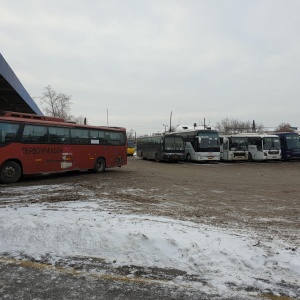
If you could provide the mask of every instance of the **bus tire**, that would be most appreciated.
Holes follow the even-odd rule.
[[[159,157],[158,153],[155,153],[155,161],[157,162],[161,161],[159,159]]]
[[[248,153],[248,161],[252,162],[253,161],[252,154],[250,153]]]
[[[13,183],[17,182],[20,178],[22,174],[22,170],[20,165],[17,162],[13,161],[6,161],[2,166],[0,170],[0,182],[5,183]]]
[[[95,173],[103,173],[105,172],[105,168],[106,166],[105,161],[103,157],[99,157],[99,159],[98,157],[95,163],[94,168]]]
[[[189,162],[191,162],[191,155],[188,153],[186,156],[186,160]]]

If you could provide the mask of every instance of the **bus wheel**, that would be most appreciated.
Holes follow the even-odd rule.
[[[189,162],[191,162],[191,158],[190,154],[187,154],[186,156],[186,160]]]
[[[159,159],[159,157],[158,153],[155,153],[155,161],[157,162],[161,161]]]
[[[248,161],[253,161],[252,154],[250,153],[248,153]]]
[[[106,167],[104,158],[101,157],[97,159],[94,166],[94,171],[97,173],[101,173],[105,172],[105,167]]]
[[[17,182],[20,178],[22,173],[21,168],[19,164],[13,161],[6,161],[1,168],[0,173],[0,182],[5,183],[13,183]]]

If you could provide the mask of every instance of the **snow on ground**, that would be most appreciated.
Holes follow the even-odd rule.
[[[53,257],[88,256],[102,258],[116,266],[131,265],[146,267],[169,268],[175,268],[201,277],[208,283],[200,287],[203,292],[233,295],[233,286],[236,293],[245,291],[247,288],[259,292],[271,292],[275,294],[284,294],[294,298],[300,295],[299,281],[300,275],[300,250],[280,240],[266,241],[261,240],[252,232],[235,232],[210,226],[198,224],[192,222],[145,215],[129,215],[112,213],[104,207],[102,199],[92,199],[88,201],[65,202],[51,203],[14,204],[14,199],[10,197],[12,204],[0,207],[0,254],[7,253],[17,258],[23,253],[38,259],[45,255]],[[182,278],[176,277],[176,284],[181,282]]]

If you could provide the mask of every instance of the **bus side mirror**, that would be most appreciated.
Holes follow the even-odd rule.
[[[198,137],[198,143],[201,144],[201,137]]]
[[[223,144],[228,142],[228,138],[226,137],[224,137],[223,140]]]

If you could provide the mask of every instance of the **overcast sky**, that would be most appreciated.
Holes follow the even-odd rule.
[[[93,125],[107,125],[107,112],[110,126],[121,126],[134,130],[139,134],[156,132],[169,123],[172,110],[172,125],[201,123],[213,125],[225,118],[261,123],[266,127],[276,127],[282,122],[288,122],[293,126],[300,126],[300,83],[300,0],[181,0],[42,0],[0,0],[0,51],[30,95],[36,97],[41,96],[46,86],[51,85],[55,90],[72,96],[71,113],[76,116],[83,115]]]

